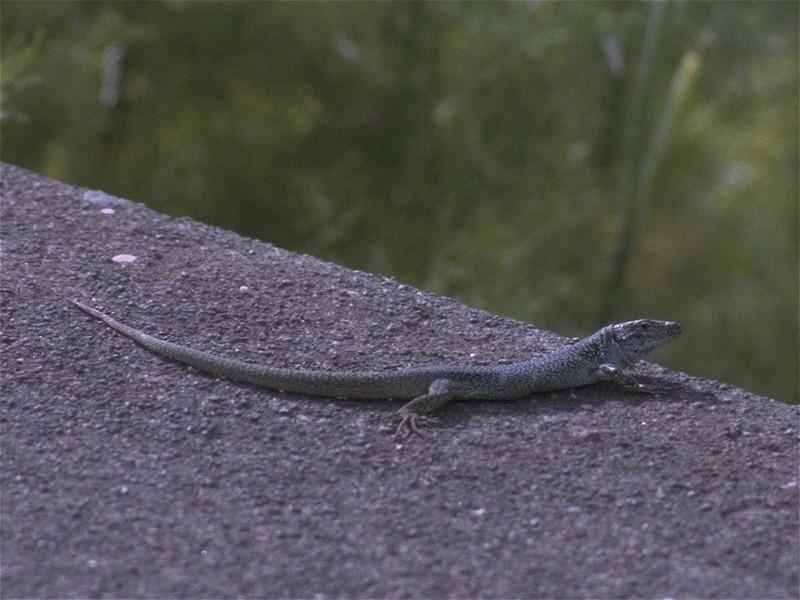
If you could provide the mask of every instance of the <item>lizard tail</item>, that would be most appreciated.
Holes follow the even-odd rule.
[[[71,303],[81,310],[94,317],[102,321],[113,329],[123,334],[148,347],[148,338],[152,339],[152,337],[138,330],[128,326],[114,319],[105,313],[83,304],[76,300],[70,300]]]

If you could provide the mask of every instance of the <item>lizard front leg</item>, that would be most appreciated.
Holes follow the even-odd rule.
[[[420,434],[419,426],[435,423],[437,418],[427,415],[456,397],[457,393],[455,382],[449,379],[438,379],[432,382],[427,393],[410,401],[401,408],[397,413],[401,420],[394,435],[401,438],[405,437],[412,432]]]
[[[609,363],[604,363],[599,366],[595,373],[595,377],[601,381],[612,381],[629,391],[639,393],[649,393],[649,391],[643,383],[639,382],[632,376],[626,373],[621,369],[614,365]]]

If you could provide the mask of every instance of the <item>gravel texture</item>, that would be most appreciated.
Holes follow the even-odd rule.
[[[486,364],[538,355],[564,342],[559,336],[419,291],[392,279],[351,270],[186,219],[169,218],[133,202],[53,181],[14,166],[3,165],[0,233],[2,320],[1,598],[321,598],[330,597],[465,598],[798,598],[798,551],[798,409],[721,383],[645,365],[645,375],[661,391],[652,395],[631,394],[610,384],[545,394],[519,401],[452,403],[427,435],[397,442],[386,423],[399,404],[391,401],[350,401],[292,395],[218,379],[151,354],[72,307],[66,299],[76,297],[150,333],[218,353],[276,365],[315,368],[380,368],[447,362]]]

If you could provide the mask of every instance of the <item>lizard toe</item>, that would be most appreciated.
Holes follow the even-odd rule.
[[[414,413],[399,413],[400,421],[394,436],[401,439],[409,436],[412,433],[422,436],[423,434],[420,428],[426,426],[437,423],[438,418]]]

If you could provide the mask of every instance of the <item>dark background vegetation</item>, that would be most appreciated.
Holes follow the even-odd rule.
[[[1,158],[59,179],[142,201],[161,211],[195,218],[360,269],[391,275],[416,286],[575,336],[610,320],[649,315],[683,321],[686,333],[656,357],[672,367],[730,382],[794,403],[798,395],[798,4],[794,2],[279,3],[275,2],[20,2],[2,2]]]

